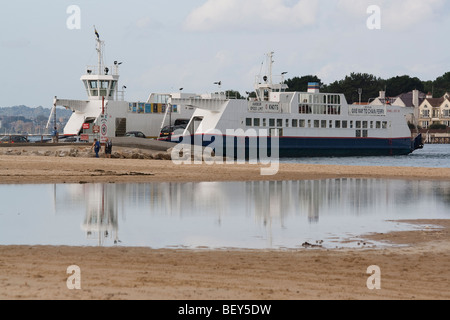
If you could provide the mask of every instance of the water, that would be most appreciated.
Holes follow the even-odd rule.
[[[401,219],[450,219],[450,182],[404,181],[376,179],[334,179],[318,181],[183,183],[118,184],[0,185],[0,245],[137,246],[156,248],[234,248],[265,249],[298,248],[306,241],[314,244],[317,240],[323,240],[326,248],[357,246],[356,242],[344,243],[346,239],[355,240],[360,239],[362,234],[412,229],[410,225],[389,221]]]
[[[438,145],[430,145],[426,144],[424,149],[418,150],[407,156],[379,157],[346,157],[324,158],[310,158],[282,159],[281,162],[286,163],[293,163],[316,164],[330,165],[375,166],[385,166],[408,167],[421,167],[444,168],[450,168],[450,144]]]

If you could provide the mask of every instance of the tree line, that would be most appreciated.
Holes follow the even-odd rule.
[[[284,81],[289,87],[288,91],[293,92],[306,92],[308,88],[308,83],[313,82],[319,83],[321,88],[321,92],[328,93],[343,93],[350,104],[360,101],[359,89],[362,88],[361,98],[361,102],[367,102],[371,99],[378,97],[380,91],[385,91],[387,97],[395,97],[413,90],[417,90],[427,93],[431,93],[435,98],[442,97],[445,93],[450,91],[450,71],[432,81],[423,81],[416,77],[411,77],[407,75],[393,77],[388,79],[383,79],[374,75],[365,73],[352,73],[341,80],[336,81],[327,85],[322,82],[317,76],[309,75],[294,78]]]

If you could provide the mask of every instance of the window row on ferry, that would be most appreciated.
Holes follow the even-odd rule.
[[[171,110],[167,110],[167,106],[166,104],[156,103],[149,104],[145,103],[129,103],[129,107],[128,111],[131,113],[145,114],[158,113],[164,113],[167,111],[171,112],[169,111]],[[177,113],[178,111],[178,106],[173,104],[171,113]]]
[[[298,113],[301,114],[310,114],[331,115],[340,115],[341,113],[341,106],[334,106],[320,105],[316,105],[300,104]]]
[[[388,121],[365,121],[329,120],[316,120],[294,119],[274,119],[246,118],[246,127],[258,127],[299,128],[312,128],[345,129],[388,129]]]

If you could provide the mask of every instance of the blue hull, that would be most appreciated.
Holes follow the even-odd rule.
[[[411,139],[381,139],[359,138],[348,139],[340,138],[333,139],[313,138],[280,138],[280,157],[334,157],[357,156],[386,156],[407,155],[412,152]]]
[[[327,138],[279,137],[279,158],[302,157],[338,157],[361,156],[390,156],[407,155],[411,153],[415,150],[414,145],[410,138],[389,139],[369,138]],[[259,143],[259,138],[250,142],[249,138],[245,138],[245,151],[247,159],[253,155],[271,156],[271,138],[264,138],[267,142],[263,144],[268,146],[261,147]],[[205,147],[209,146],[218,138],[223,138],[223,155],[230,156],[226,154],[226,142],[233,138],[221,136],[216,137],[206,136],[191,136],[191,144],[199,144],[200,139],[203,138],[201,143]],[[238,155],[238,150],[242,150],[243,146],[243,140],[234,138],[234,155]],[[189,140],[189,137],[184,138]]]

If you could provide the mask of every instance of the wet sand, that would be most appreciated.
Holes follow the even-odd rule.
[[[427,226],[418,231],[365,235],[365,239],[398,243],[405,246],[374,249],[316,249],[284,250],[155,250],[147,248],[50,247],[32,246],[0,246],[0,299],[119,299],[206,300],[227,299],[236,300],[371,299],[450,299],[450,220],[414,221]],[[260,176],[260,167],[253,165],[207,165],[175,166],[171,161],[153,160],[70,158],[19,156],[0,156],[0,184],[106,182],[110,183],[168,181],[176,182],[197,181],[288,180],[337,178],[347,177],[434,180],[450,180],[450,169],[363,167],[325,166],[294,164],[281,164],[279,174],[272,176]],[[67,290],[67,266],[78,265],[81,269],[81,290]],[[366,285],[369,275],[365,272],[371,264],[381,267],[381,290],[369,290]]]
[[[209,164],[176,165],[170,160],[111,159],[59,157],[21,156],[10,156],[0,155],[0,184],[68,183],[103,182],[108,183],[133,182],[186,182],[209,181],[228,181],[293,180],[340,178],[378,178],[428,180],[450,180],[450,168],[427,168],[342,166],[299,164],[280,164],[278,174],[267,176],[261,175],[261,169],[269,167],[264,165],[240,164]]]

